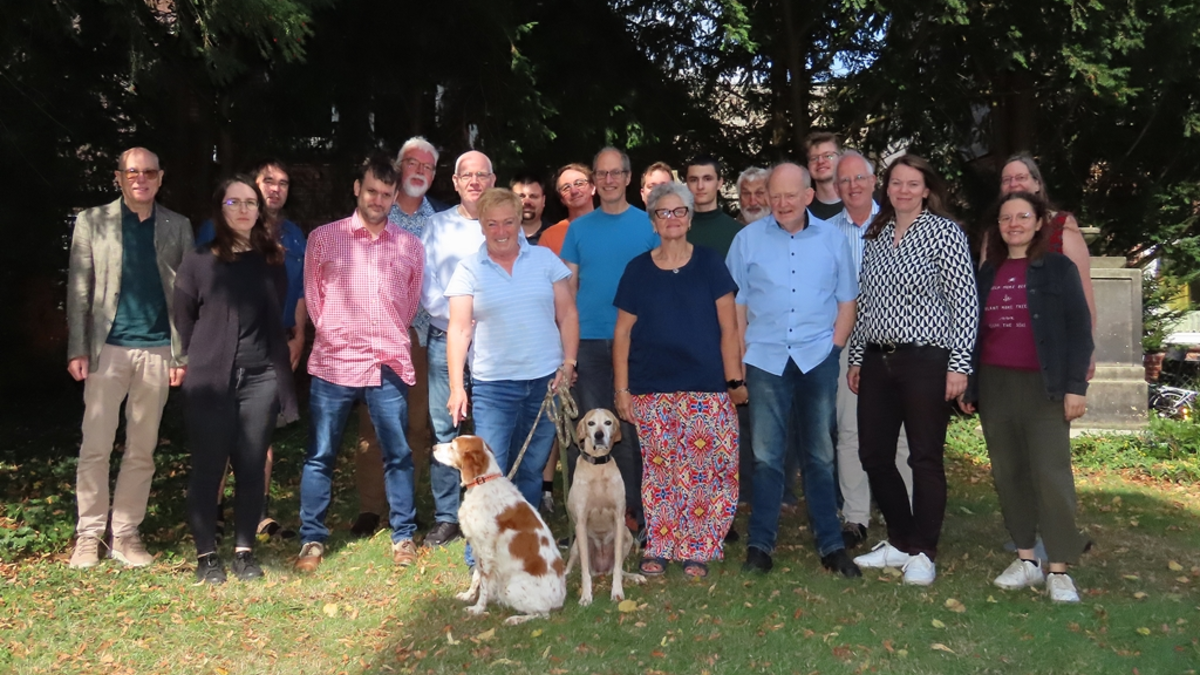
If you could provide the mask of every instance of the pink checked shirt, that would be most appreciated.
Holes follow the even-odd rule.
[[[309,374],[335,384],[348,387],[380,386],[382,365],[390,367],[410,386],[415,383],[408,328],[418,309],[423,277],[424,251],[418,238],[389,223],[377,239],[373,239],[356,212],[352,217],[325,225],[313,231],[309,238],[304,271],[307,309],[316,329],[315,343],[308,364]]]

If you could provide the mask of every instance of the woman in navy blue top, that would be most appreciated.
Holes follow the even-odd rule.
[[[736,511],[738,426],[735,403],[744,403],[747,395],[742,376],[734,297],[736,287],[719,252],[687,242],[695,201],[686,187],[675,182],[657,186],[646,200],[651,220],[662,244],[630,261],[622,277],[613,303],[619,308],[613,346],[614,382],[618,415],[637,426],[643,457],[642,499],[646,517],[646,554],[639,567],[644,575],[662,574],[670,560],[682,560],[685,574],[695,577],[707,576],[706,561],[723,558],[723,540]]]

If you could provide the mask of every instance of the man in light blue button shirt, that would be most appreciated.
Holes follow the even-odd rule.
[[[848,242],[837,228],[821,221],[810,221],[806,209],[814,195],[808,171],[790,162],[774,168],[767,184],[773,215],[747,225],[736,237],[725,261],[739,289],[736,302],[750,404],[754,465],[752,508],[744,571],[766,572],[771,569],[784,486],[784,464],[788,416],[795,402],[799,417],[802,471],[807,505],[823,566],[851,578],[862,574],[846,554],[839,523],[833,442],[829,431],[835,408],[840,355],[853,327],[858,290],[856,272]]]

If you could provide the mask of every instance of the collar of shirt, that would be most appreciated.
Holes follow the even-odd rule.
[[[129,208],[124,199],[120,200],[120,212],[123,219],[130,217],[137,217],[139,223],[148,223],[153,224],[156,214],[157,202],[153,203],[149,217],[143,221],[133,210]]]
[[[397,204],[393,204],[388,216],[389,223],[393,224],[419,237],[427,224],[429,219],[435,212],[427,197],[423,197],[417,210],[412,214],[405,213]]]
[[[478,253],[478,258],[482,263],[494,266],[500,268],[499,264],[494,261],[488,253],[486,240],[480,246]],[[528,239],[523,236],[519,238],[519,244],[518,255],[514,262],[528,256],[532,246],[528,243]]]
[[[850,214],[848,208],[843,210],[838,216],[838,224],[847,227],[854,227],[865,231],[866,228],[878,213],[880,209],[879,204],[873,199],[870,214],[866,220],[861,224],[855,223]]]
[[[365,236],[369,238],[373,238],[371,233],[367,228],[365,223],[360,217],[359,213],[356,208],[352,215],[350,225],[350,232],[355,236]],[[389,222],[385,222],[385,225],[378,238],[382,238],[386,235],[389,237],[395,236],[399,228],[395,225]]]

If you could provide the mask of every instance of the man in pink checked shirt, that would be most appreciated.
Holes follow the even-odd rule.
[[[388,222],[387,216],[397,194],[398,174],[389,156],[379,153],[366,160],[354,185],[357,207],[351,217],[322,226],[310,234],[305,263],[305,297],[317,337],[307,366],[312,377],[310,396],[310,440],[301,480],[300,509],[302,547],[295,566],[299,572],[315,572],[322,560],[329,531],[324,522],[331,498],[332,475],[348,416],[355,401],[364,399],[383,451],[385,488],[389,504],[393,561],[403,567],[415,561],[414,466],[405,435],[408,388],[415,383],[408,329],[419,307],[424,261],[423,247],[416,237]]]

